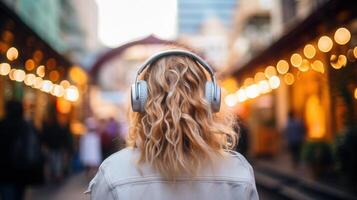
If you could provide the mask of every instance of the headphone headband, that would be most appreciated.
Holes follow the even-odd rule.
[[[189,57],[197,62],[203,67],[204,67],[209,74],[210,74],[212,82],[216,84],[216,79],[214,73],[214,71],[211,66],[200,57],[194,53],[184,50],[167,50],[165,51],[160,52],[156,54],[155,54],[146,60],[140,67],[137,73],[135,81],[136,83],[139,76],[149,65],[163,57],[170,56],[185,56]]]

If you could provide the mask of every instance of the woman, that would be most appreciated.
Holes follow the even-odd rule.
[[[172,199],[258,199],[252,168],[242,155],[229,151],[236,142],[233,121],[227,119],[227,113],[223,113],[225,117],[213,113],[219,110],[220,102],[220,90],[216,83],[214,74],[209,65],[196,55],[187,51],[179,50],[168,50],[155,55],[146,61],[139,70],[138,75],[142,80],[136,81],[132,88],[132,107],[134,112],[130,112],[130,129],[127,141],[129,147],[114,154],[103,162],[96,176],[89,185],[89,191],[93,200],[105,199],[109,200],[120,199]],[[207,71],[211,77],[209,81],[206,76]]]

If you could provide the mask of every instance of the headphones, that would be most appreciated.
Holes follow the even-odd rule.
[[[190,58],[205,68],[208,73],[210,74],[211,80],[206,82],[205,87],[205,98],[210,104],[213,112],[217,112],[220,110],[221,98],[221,90],[216,81],[216,78],[212,68],[202,58],[195,54],[191,52],[183,50],[166,50],[153,55],[142,64],[137,73],[134,84],[132,84],[131,89],[131,104],[133,112],[138,112],[142,113],[145,112],[145,104],[148,97],[148,86],[146,80],[138,80],[139,75],[149,66],[161,58],[168,56],[186,56]]]

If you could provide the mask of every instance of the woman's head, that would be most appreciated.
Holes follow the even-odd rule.
[[[189,57],[185,56],[166,56],[151,64],[142,77],[148,84],[148,98],[145,105],[145,113],[131,113],[130,120],[131,125],[128,140],[128,145],[138,147],[141,151],[141,156],[140,161],[147,162],[160,172],[167,178],[171,179],[181,174],[189,174],[194,175],[203,163],[215,156],[221,153],[222,149],[228,148],[228,143],[234,145],[236,135],[232,128],[232,120],[227,118],[223,119],[217,114],[213,114],[209,103],[205,98],[204,90],[207,79],[205,70]]]

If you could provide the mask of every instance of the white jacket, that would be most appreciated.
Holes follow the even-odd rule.
[[[104,161],[100,167],[96,175],[90,183],[87,192],[90,193],[92,200],[149,200],[153,199],[158,200],[188,200],[192,199],[199,200],[231,200],[235,199],[244,200],[255,200],[259,199],[255,183],[252,167],[241,154],[235,152],[226,154],[228,155],[213,167],[208,167],[193,178],[187,177],[178,177],[175,183],[167,181],[149,166],[144,164],[139,166],[137,164],[138,157],[140,152],[136,149],[126,148],[114,154]]]

